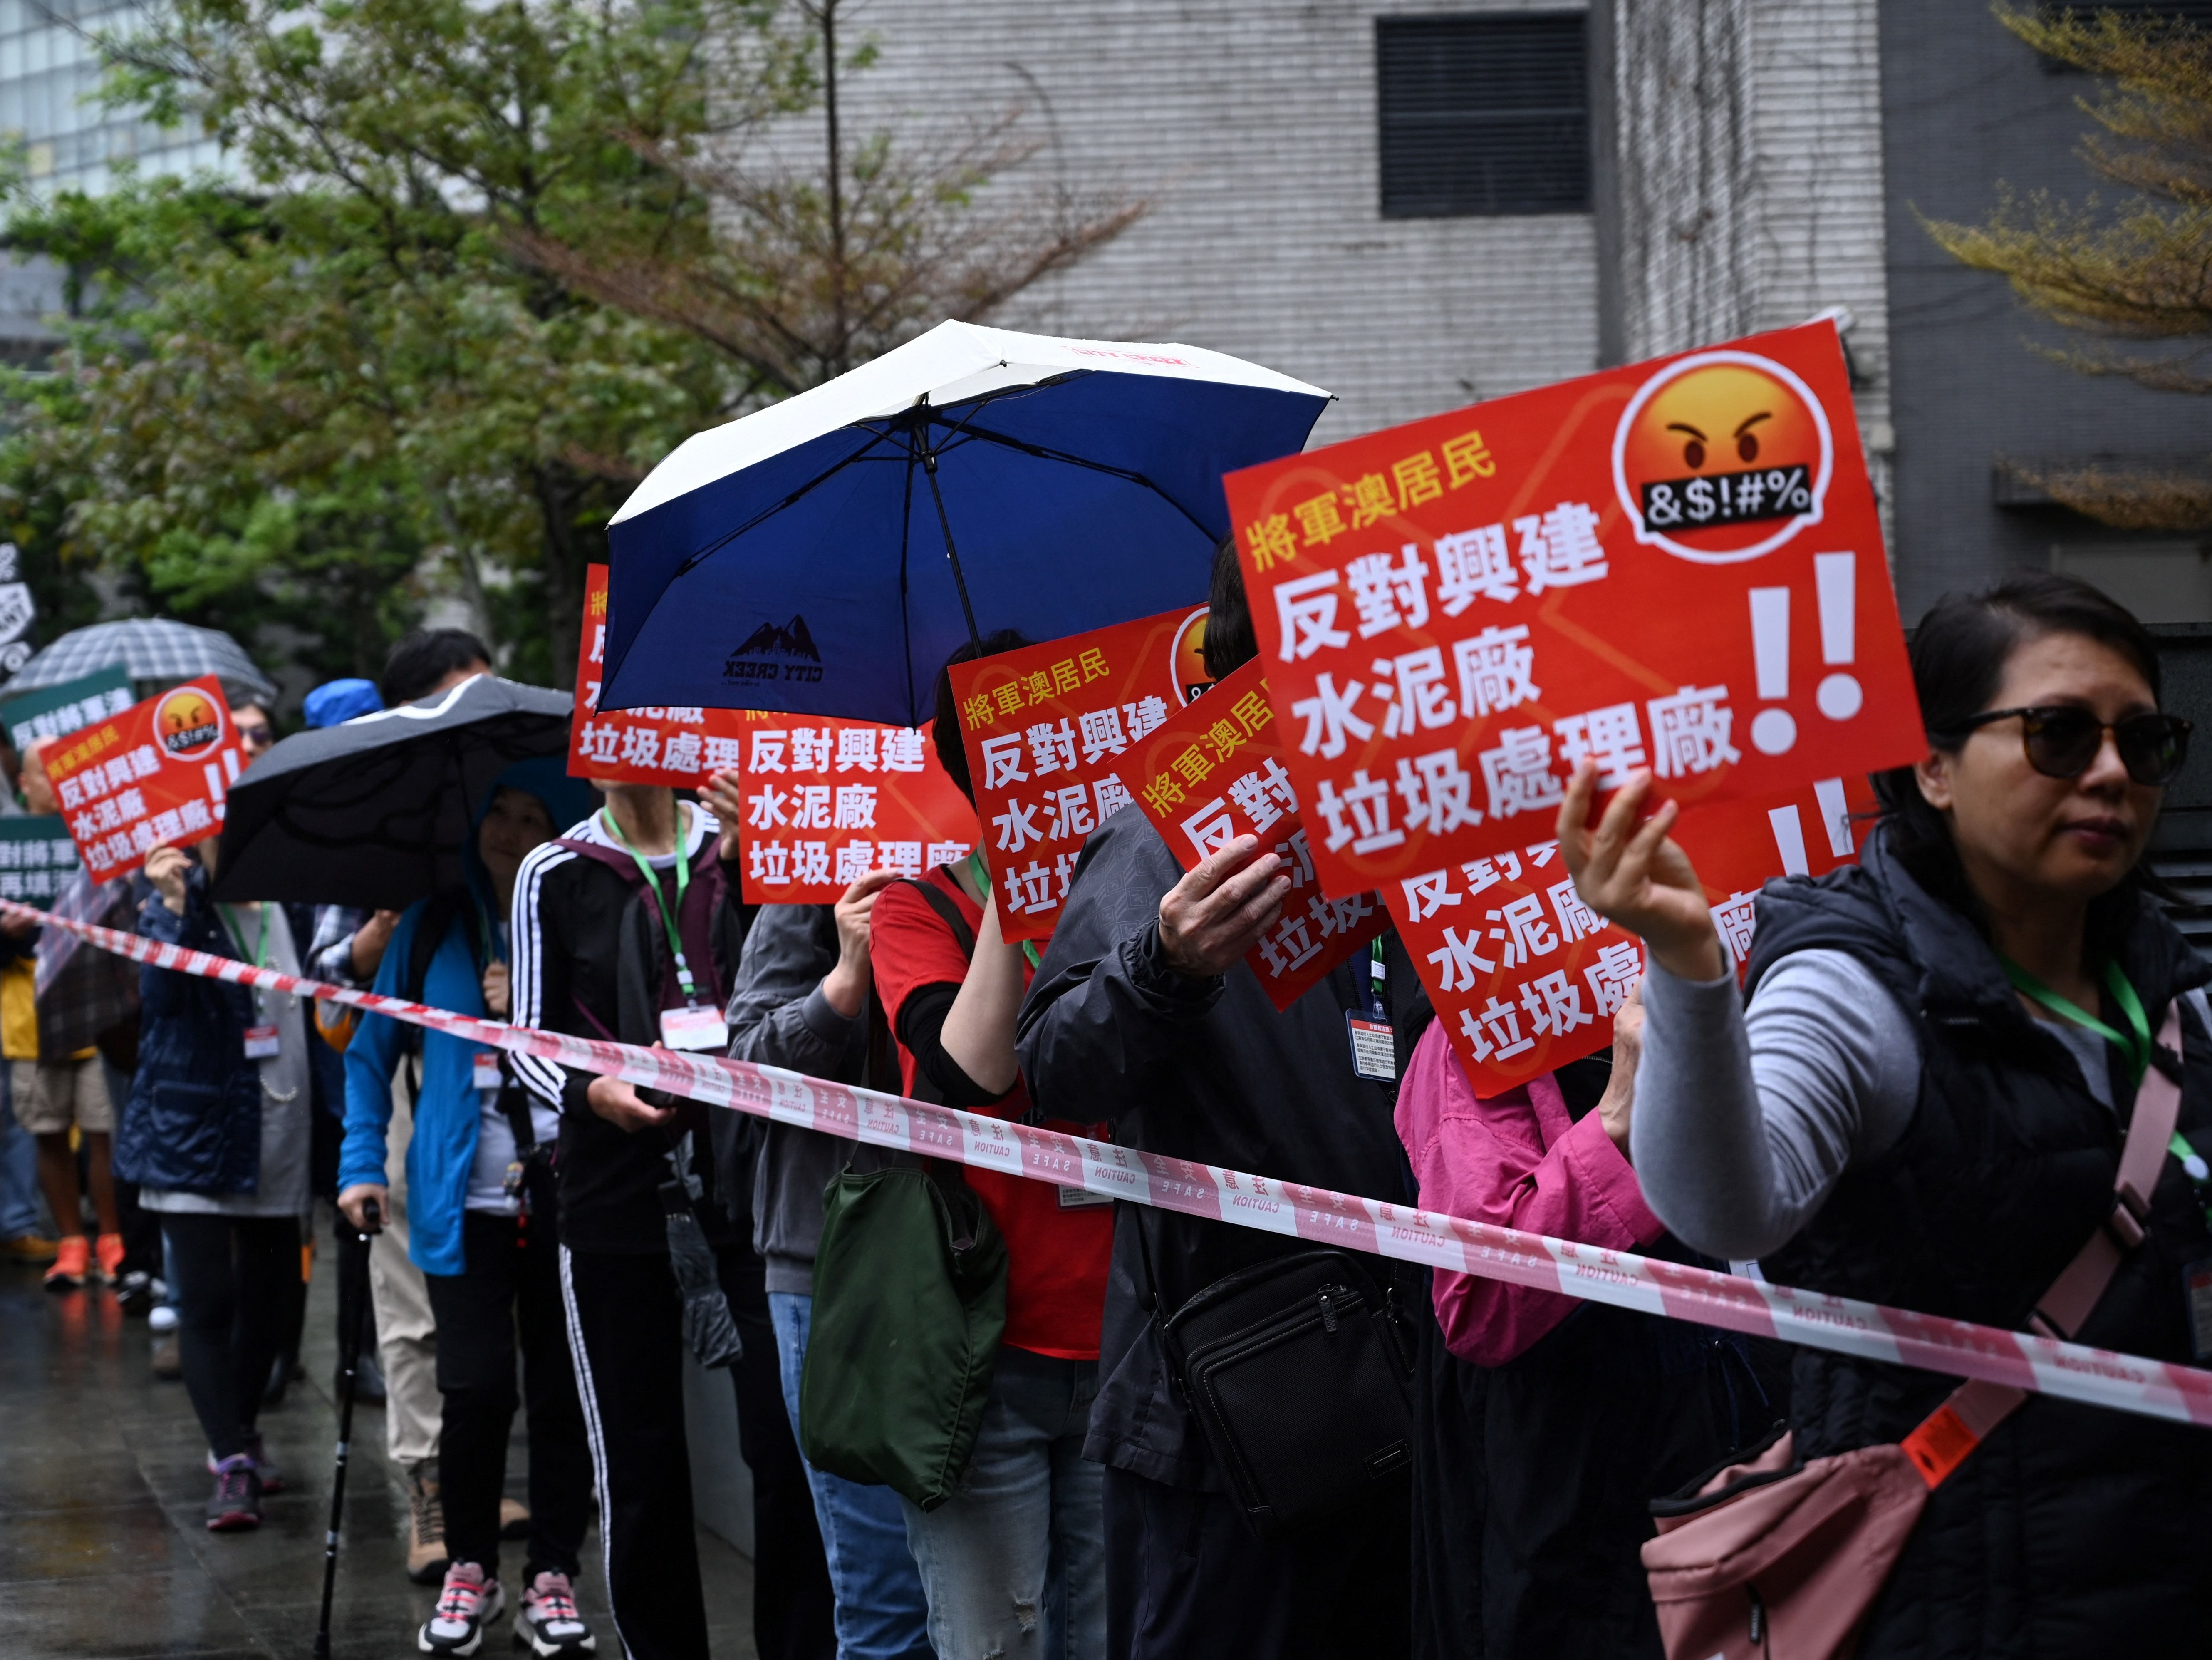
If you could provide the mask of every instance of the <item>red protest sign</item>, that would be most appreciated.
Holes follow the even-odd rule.
[[[738,769],[744,718],[741,712],[718,708],[659,708],[604,712],[599,708],[606,629],[608,567],[595,563],[588,567],[568,771],[570,776],[687,788],[702,787],[714,772]]]
[[[1385,890],[1411,874],[1518,848],[1547,833],[1571,767],[1587,756],[1608,788],[1643,765],[1682,804],[1779,798],[1814,781],[1907,762],[1924,746],[1841,353],[1832,325],[1823,322],[1582,378],[1231,474],[1224,480],[1273,700],[1291,730],[1285,757],[1314,828],[1313,856],[1326,892]]]
[[[1639,940],[1583,907],[1553,840],[1408,876],[1382,892],[1395,922],[1479,1096],[1487,1098],[1604,1048],[1612,1041],[1611,1019],[1644,970]],[[1779,804],[1729,802],[1705,807],[1680,820],[1675,833],[1699,875],[1723,940],[1741,971],[1753,937],[1753,899],[1767,879],[1783,874],[1820,875],[1856,858],[1856,819],[1870,811],[1874,800],[1863,779],[1818,781]]]
[[[45,761],[83,863],[94,881],[104,881],[136,867],[155,844],[188,847],[219,831],[228,787],[240,775],[242,758],[220,679],[211,675],[179,685],[70,735],[46,755]]]
[[[738,771],[745,807],[739,838],[746,858],[740,886],[745,903],[833,903],[851,883],[874,868],[889,868],[908,877],[966,858],[977,841],[974,812],[939,761],[927,734],[918,730],[855,721],[821,720],[798,725],[791,715],[744,712],[744,755]]]
[[[950,677],[961,727],[1005,937],[1014,940],[1042,939],[1052,932],[1084,841],[1106,818],[1131,800],[1129,747],[1153,733],[1209,684],[1202,665],[1206,607],[1201,605],[951,666]]]
[[[1295,787],[1282,763],[1278,726],[1266,696],[1263,665],[1255,659],[1236,670],[1134,746],[1132,757],[1137,801],[1186,872],[1240,836],[1256,836],[1284,859],[1292,883],[1280,921],[1245,958],[1252,973],[1277,1009],[1283,1010],[1389,926],[1389,916],[1373,892],[1343,900],[1324,899],[1315,879]]]

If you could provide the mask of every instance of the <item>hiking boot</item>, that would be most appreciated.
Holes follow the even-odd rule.
[[[496,1578],[487,1577],[482,1566],[471,1563],[454,1563],[448,1567],[432,1618],[419,1629],[418,1647],[424,1653],[464,1657],[476,1654],[481,1646],[485,1627],[504,1610],[504,1595]]]
[[[126,1255],[125,1244],[121,1233],[103,1233],[99,1235],[94,1245],[94,1254],[101,1277],[112,1285],[118,1283],[122,1276],[122,1266]]]
[[[80,1289],[88,1276],[91,1250],[89,1239],[81,1234],[64,1237],[58,1241],[55,1260],[44,1275],[45,1288],[50,1292],[64,1293]]]
[[[182,1370],[179,1336],[173,1327],[167,1331],[156,1334],[151,1345],[151,1364],[155,1377],[161,1381],[177,1381],[182,1377]]]
[[[52,1262],[57,1255],[57,1241],[35,1234],[17,1237],[0,1243],[0,1259],[23,1264],[41,1264]]]
[[[267,1455],[263,1436],[258,1432],[247,1437],[246,1456],[250,1459],[259,1481],[259,1491],[264,1497],[274,1496],[284,1490],[284,1482],[280,1472]],[[217,1474],[220,1468],[211,1450],[207,1456],[207,1468],[210,1474]]]
[[[580,1616],[568,1576],[550,1569],[535,1576],[522,1593],[513,1632],[514,1645],[531,1648],[537,1656],[548,1657],[593,1652],[597,1638]]]
[[[499,1506],[500,1536],[502,1541],[520,1541],[529,1538],[531,1528],[531,1513],[526,1506],[516,1499],[502,1495]]]
[[[434,1463],[426,1460],[408,1476],[410,1511],[406,1556],[406,1576],[414,1583],[425,1584],[439,1583],[451,1566],[445,1542],[441,1502]]]
[[[241,1453],[223,1460],[215,1466],[216,1488],[205,1507],[206,1526],[210,1531],[241,1530],[258,1527],[261,1521],[261,1485],[250,1454]]]
[[[381,1405],[386,1402],[386,1384],[376,1356],[365,1347],[356,1362],[354,1398],[357,1405]],[[342,1362],[334,1373],[333,1394],[343,1396],[343,1370]]]

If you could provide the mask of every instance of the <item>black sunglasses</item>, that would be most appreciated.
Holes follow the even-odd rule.
[[[2033,768],[2046,776],[2065,779],[2077,778],[2094,763],[2106,733],[2112,733],[2119,757],[2130,777],[2140,786],[2162,786],[2171,782],[2185,764],[2192,722],[2172,714],[2148,711],[2117,722],[2103,722],[2093,711],[2075,705],[2005,708],[1983,713],[1962,723],[1960,733],[2015,716],[2021,719],[2024,754]]]

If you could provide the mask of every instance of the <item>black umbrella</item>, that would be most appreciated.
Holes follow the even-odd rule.
[[[517,761],[564,754],[568,745],[571,696],[482,674],[432,698],[287,738],[254,762],[232,788],[221,840],[215,897],[224,902],[274,900],[399,908],[462,880],[461,854],[476,810],[498,776]]]

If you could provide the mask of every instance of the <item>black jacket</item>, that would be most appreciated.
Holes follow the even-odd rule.
[[[1109,1122],[1117,1144],[1396,1202],[1407,1201],[1409,1181],[1393,1124],[1390,1091],[1353,1073],[1346,1014],[1364,1005],[1367,959],[1346,963],[1280,1014],[1242,964],[1221,979],[1189,980],[1161,961],[1157,935],[1158,903],[1183,873],[1149,821],[1134,811],[1113,817],[1086,842],[1063,915],[1019,1014],[1017,1048],[1036,1108],[1048,1118]],[[1146,1227],[1163,1307],[1171,1311],[1202,1286],[1249,1264],[1308,1247],[1304,1240],[1127,1205],[1120,1208],[1102,1333],[1101,1379],[1085,1456],[1163,1483],[1190,1488],[1224,1487],[1196,1425],[1167,1385],[1139,1297],[1144,1272],[1134,1229]]]
[[[512,921],[514,1024],[647,1047],[659,1042],[659,1011],[677,1004],[665,931],[653,902],[624,856],[620,866],[574,851],[556,840],[532,852],[518,873]],[[696,1211],[717,1242],[735,1233],[715,1199],[705,1106],[678,1100],[679,1118],[660,1131],[627,1133],[596,1115],[585,1098],[593,1074],[519,1054],[513,1063],[524,1085],[560,1109],[562,1124],[556,1158],[562,1243],[579,1250],[647,1253],[667,1248],[659,1186],[670,1174],[666,1153],[683,1131],[695,1131],[693,1166],[709,1197]],[[712,816],[696,810],[686,850],[692,867],[682,927],[701,1003],[720,1008],[741,947],[746,916],[737,899],[738,872],[717,866],[717,828]],[[562,838],[611,847],[597,813]],[[661,885],[673,897],[673,875],[663,873]]]
[[[1875,971],[1918,1029],[1923,1079],[1912,1119],[1888,1152],[1844,1175],[1811,1224],[1764,1267],[1775,1281],[2014,1329],[2110,1210],[2124,1122],[2087,1089],[2071,1051],[2023,1010],[1990,947],[1968,920],[1915,885],[1878,832],[1859,865],[1815,880],[1771,883],[1759,897],[1751,983],[1788,952],[1817,947],[1849,951]],[[2212,1633],[2212,1432],[2033,1395],[1937,1489],[1871,1616],[1859,1651],[1863,1659],[2203,1654]],[[2130,1253],[2077,1336],[2085,1344],[2187,1364],[2191,1350],[2183,1286],[2184,1264],[2212,1256],[2212,1233],[2178,1161],[2167,1158],[2155,1192],[2148,1241]],[[1956,1379],[1804,1349],[1795,1361],[1791,1420],[1806,1457],[1902,1438],[1941,1402]],[[2168,1005],[2212,972],[2147,899],[2115,953],[2156,1029]],[[2212,1140],[2212,1042],[2185,1004],[2182,1129],[2201,1146]],[[2131,1106],[2131,1085],[2115,1065],[2112,1099]]]

